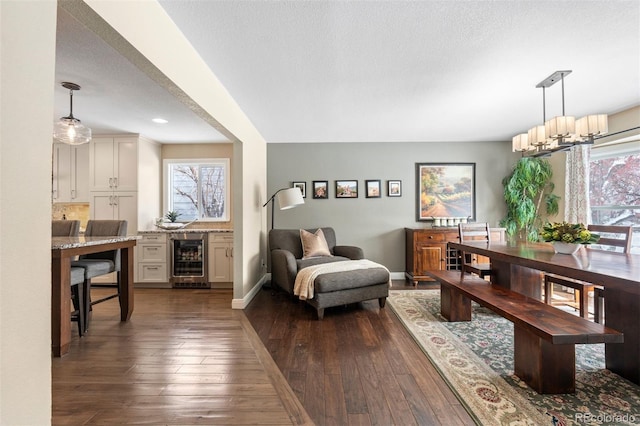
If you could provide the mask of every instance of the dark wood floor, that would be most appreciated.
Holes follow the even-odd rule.
[[[119,307],[116,299],[95,306],[88,334],[79,339],[74,332],[69,355],[52,359],[52,425],[106,425],[129,424],[170,425],[236,425],[259,424],[285,425],[308,424],[312,422],[271,359],[242,311],[231,309],[232,291],[175,289],[135,289],[135,311],[130,321],[125,323],[119,322]]]
[[[318,322],[314,309],[282,292],[263,290],[244,311],[269,352],[316,425],[450,425],[473,424],[472,420],[440,376],[389,308],[379,309],[377,300],[348,306],[327,309],[323,320]],[[393,289],[415,289],[398,280]]]
[[[231,291],[175,289],[136,289],[134,314],[130,322],[120,323],[117,299],[95,306],[90,332],[82,338],[73,335],[70,355],[52,360],[52,425],[179,424],[231,424],[404,425],[473,424],[472,420],[389,308],[379,309],[376,302],[327,309],[323,322],[316,320],[315,311],[304,303],[279,292],[262,290],[245,311],[231,310]],[[397,281],[393,289],[413,289]]]

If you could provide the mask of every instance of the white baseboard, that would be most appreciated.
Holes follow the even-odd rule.
[[[245,309],[249,304],[255,296],[262,288],[263,284],[270,280],[270,274],[264,274],[258,282],[244,298],[240,299],[232,299],[232,309]]]

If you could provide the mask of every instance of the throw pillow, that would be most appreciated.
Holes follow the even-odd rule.
[[[322,230],[319,228],[314,234],[303,229],[300,230],[300,234],[303,250],[303,259],[322,256],[332,256]]]

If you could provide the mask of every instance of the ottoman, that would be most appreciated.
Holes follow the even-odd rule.
[[[383,267],[339,272],[322,274],[317,276],[314,281],[314,297],[310,299],[306,299],[306,302],[316,308],[318,319],[322,320],[324,316],[324,308],[343,305],[374,299],[378,299],[380,308],[384,307],[389,290],[390,280],[389,271]]]

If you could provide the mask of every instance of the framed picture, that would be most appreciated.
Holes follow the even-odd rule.
[[[303,198],[306,198],[306,182],[295,181],[293,182],[292,183],[292,187],[296,187],[299,188],[302,193]]]
[[[467,218],[475,221],[475,163],[416,163],[416,221],[428,221],[438,218]]]
[[[366,198],[380,198],[381,196],[381,181],[379,180],[367,180],[365,181],[366,187]]]
[[[335,180],[335,198],[358,198],[358,184],[357,180]]]
[[[387,183],[387,195],[390,197],[401,197],[402,195],[402,185],[400,180],[389,180]]]
[[[312,198],[315,199],[328,199],[328,181],[313,181],[312,183],[313,187],[313,191]]]

